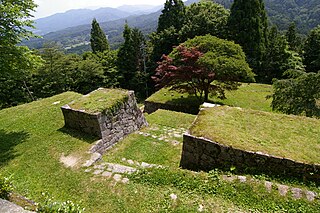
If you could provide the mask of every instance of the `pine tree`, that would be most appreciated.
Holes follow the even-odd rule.
[[[312,30],[311,30],[310,34],[309,34],[304,47],[304,63],[306,66],[306,70],[309,72],[319,72],[320,70],[320,25]]]
[[[287,32],[286,33],[286,38],[288,42],[289,46],[289,49],[298,52],[300,52],[301,44],[301,39],[298,35],[296,29],[296,25],[293,21],[293,23],[291,23],[289,27]]]
[[[158,21],[158,26],[157,31],[158,33],[162,31],[171,27],[173,27],[179,31],[182,27],[184,23],[186,9],[184,4],[182,0],[166,0],[164,7]]]
[[[94,54],[95,53],[100,52],[104,52],[105,50],[109,50],[109,44],[106,35],[100,27],[100,26],[96,19],[94,18],[92,22],[91,34],[91,38],[90,40],[91,44],[91,48]]]
[[[261,65],[263,57],[264,56],[267,42],[267,34],[268,26],[267,17],[263,0],[235,0],[231,8],[231,14],[228,23],[229,30],[231,34],[230,36],[234,41],[242,46],[245,53],[246,53],[247,59],[250,65],[259,77],[262,71],[261,69]]]
[[[131,29],[126,23],[123,34],[124,39],[124,43],[120,46],[118,54],[117,65],[122,78],[120,82],[120,87],[127,89],[132,89],[137,90],[138,84],[141,84],[137,78],[138,74],[142,71],[142,54],[141,47],[144,42],[144,37],[140,30],[136,29],[137,28]]]

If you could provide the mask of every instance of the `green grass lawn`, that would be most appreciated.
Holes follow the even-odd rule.
[[[315,212],[320,206],[318,201],[311,203],[304,200],[294,200],[261,190],[262,185],[233,183],[223,183],[206,173],[196,173],[179,169],[178,166],[181,153],[182,139],[180,134],[191,126],[195,116],[186,114],[166,111],[162,110],[147,116],[150,126],[141,130],[141,134],[136,133],[132,134],[119,143],[103,157],[103,160],[112,163],[120,163],[122,158],[131,159],[135,161],[164,165],[164,169],[152,169],[130,176],[129,184],[116,183],[112,180],[84,172],[84,168],[79,167],[67,168],[59,161],[61,156],[75,156],[83,162],[89,158],[87,152],[97,139],[90,136],[63,128],[64,124],[63,117],[60,107],[80,97],[77,93],[68,92],[50,98],[0,111],[0,173],[5,176],[12,176],[16,192],[38,202],[43,202],[43,192],[47,192],[58,201],[71,200],[86,208],[86,212],[196,212],[200,205],[204,205],[204,212],[262,212],[307,210],[304,212]],[[175,202],[169,197],[173,192],[178,198]],[[151,136],[164,137],[164,142]],[[300,183],[296,183],[297,186],[309,188]],[[315,186],[310,189],[320,192]],[[150,136],[143,136],[144,132]]]
[[[272,89],[271,85],[259,84],[251,83],[253,84],[247,84],[245,83],[240,86],[238,90],[232,91],[226,91],[226,99],[222,100],[215,97],[209,97],[210,102],[238,107],[258,110],[267,111],[272,111],[270,106],[271,102],[271,99],[266,99],[267,96],[272,94]],[[163,88],[148,98],[146,101],[165,104],[180,105],[190,105],[199,106],[200,102],[198,100],[195,96],[184,93],[180,93],[175,91],[169,90],[169,88]]]
[[[195,136],[208,138],[220,143],[237,148],[253,151],[259,151],[265,153],[308,163],[315,163],[320,164],[320,120],[299,116],[292,116],[238,108],[226,107],[217,107],[201,111],[199,116],[189,132]]]
[[[100,89],[90,93],[87,95],[82,96],[78,98],[68,105],[72,108],[79,110],[84,110],[89,113],[96,113],[115,108],[120,104],[124,102],[128,97],[128,91],[120,89]]]

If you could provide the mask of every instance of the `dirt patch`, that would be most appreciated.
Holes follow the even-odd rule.
[[[63,153],[60,158],[60,162],[64,164],[64,166],[68,168],[72,168],[76,167],[79,163],[80,162],[80,158],[77,158],[79,157],[68,155],[70,156],[65,156]]]

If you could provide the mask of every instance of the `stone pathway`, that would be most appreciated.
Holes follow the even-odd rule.
[[[176,146],[182,143],[177,140],[174,139],[182,139],[183,135],[187,130],[183,128],[181,128],[177,129],[166,126],[162,127],[164,128],[154,127],[149,128],[149,130],[153,131],[157,131],[161,130],[162,132],[162,134],[161,135],[157,135],[150,133],[142,131],[138,131],[137,134],[142,135],[146,137],[151,137],[160,141],[164,141],[170,143],[175,146]]]
[[[95,164],[91,164],[91,160],[89,165],[89,163],[87,163],[82,166],[88,168],[84,171],[87,173],[91,173],[95,175],[99,175],[106,178],[110,179],[112,178],[115,182],[119,182],[125,184],[129,183],[129,179],[125,177],[122,176],[126,174],[131,174],[135,172],[139,169],[152,168],[161,168],[162,166],[154,164],[150,164],[145,162],[140,162],[129,159],[123,158],[122,161],[126,164],[128,164],[132,166],[128,166],[120,164],[103,162],[96,162]]]
[[[318,194],[315,192],[310,191],[301,189],[299,188],[290,187],[286,185],[278,184],[273,183],[268,181],[264,181],[264,185],[267,191],[270,193],[274,190],[277,190],[280,195],[283,196],[289,196],[291,195],[294,199],[298,199],[305,198],[309,201],[311,202],[320,199]],[[231,182],[238,180],[238,181],[243,183],[253,181],[258,181],[255,179],[248,179],[248,178],[244,176],[224,175],[223,174],[222,179],[226,181]]]

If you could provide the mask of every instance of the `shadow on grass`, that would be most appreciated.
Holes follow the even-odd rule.
[[[8,132],[2,129],[0,129],[0,167],[5,165],[9,163],[8,162],[12,160],[16,157],[20,155],[14,150],[16,146],[20,144],[25,142],[29,136],[29,134],[28,133],[23,131],[17,132]]]
[[[100,139],[99,137],[95,136],[89,134],[84,132],[80,132],[79,130],[72,129],[65,127],[61,127],[63,128],[58,129],[58,131],[71,136],[80,140],[82,140],[90,144],[94,143],[95,142]]]

